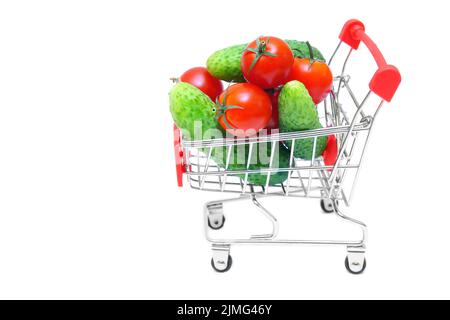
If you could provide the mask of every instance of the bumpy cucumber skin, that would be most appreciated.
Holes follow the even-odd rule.
[[[207,69],[215,77],[224,81],[232,82],[246,82],[241,71],[241,57],[243,52],[247,46],[247,44],[242,44],[233,46],[217,51],[210,56],[207,61]],[[291,49],[295,57],[306,58],[304,57],[309,57],[309,50],[306,42],[295,40],[285,40]],[[318,49],[314,47],[312,47],[314,58],[321,61],[325,61],[324,57]]]
[[[314,145],[314,138],[305,138],[307,139],[296,140],[295,145],[294,152],[294,157],[299,158],[306,160],[312,160],[312,157]],[[327,136],[323,136],[317,138],[315,155],[314,158],[320,157],[323,153],[327,146],[328,139]],[[319,123],[317,127],[312,129],[318,129],[323,127]],[[287,145],[290,149],[291,145],[291,142],[286,142]]]
[[[294,55],[294,57],[304,58],[308,58],[310,57],[309,50],[307,43],[303,41],[293,40],[286,40],[284,41],[288,44],[292,51]],[[314,59],[325,62],[325,59],[321,52],[316,48],[312,46],[313,55]]]
[[[317,109],[305,86],[301,82],[294,80],[285,84],[279,95],[279,126],[281,132],[289,132],[313,129],[318,121],[318,116]]]
[[[252,153],[249,170],[256,170],[269,168],[270,163],[271,143],[262,143],[260,144],[255,144],[252,149]],[[234,146],[230,158],[230,162],[228,166],[228,170],[238,171],[239,170],[247,170],[247,163],[249,155],[249,145],[244,145],[240,146]],[[282,146],[275,146],[275,155],[273,159],[273,168],[289,168],[289,159],[290,155],[289,151]],[[212,159],[222,168],[226,168],[227,151],[227,147],[222,147],[218,148],[214,148],[212,154]],[[256,174],[248,174],[248,183],[257,186],[265,186],[267,179],[267,173],[260,173]],[[288,177],[288,172],[278,172],[270,174],[269,185],[272,186],[283,183]],[[239,177],[244,180],[245,178],[245,174],[240,174]]]
[[[179,82],[171,90],[169,94],[170,106],[170,111],[174,121],[178,128],[183,130],[183,135],[186,140],[193,140],[199,138],[203,138],[207,130],[212,129],[216,129],[221,130],[215,118],[215,105],[210,98],[197,88],[187,83]],[[202,132],[198,132],[197,134],[201,133],[201,137],[196,137],[195,132],[195,122],[197,121],[201,122],[201,126]]]
[[[222,80],[230,82],[245,82],[241,69],[241,56],[247,45],[243,44],[241,45],[237,45],[230,47],[217,51],[210,56],[207,61],[207,68],[210,73],[215,77]]]
[[[322,127],[318,117],[317,109],[305,86],[300,81],[291,81],[285,85],[280,93],[279,100],[279,120],[280,132],[291,132],[318,129]],[[294,156],[306,160],[311,160],[313,152],[314,138],[296,140],[294,150]],[[327,145],[327,136],[317,138],[315,158],[321,156]],[[286,145],[291,149],[291,142],[287,140]]]

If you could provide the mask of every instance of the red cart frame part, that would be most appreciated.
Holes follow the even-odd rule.
[[[387,64],[387,62],[377,46],[365,32],[365,26],[361,21],[354,19],[348,21],[344,26],[339,37],[341,40],[355,50],[359,48],[361,41],[366,45],[374,58],[378,66],[378,70],[375,73],[369,85],[370,90],[386,101],[390,102],[395,94],[401,82],[401,76],[399,71],[395,66]]]
[[[174,123],[173,127],[174,135],[174,148],[175,154],[176,170],[177,182],[179,187],[183,187],[183,175],[186,171],[186,169],[184,163],[184,158],[183,149],[181,143],[181,133],[180,131]]]

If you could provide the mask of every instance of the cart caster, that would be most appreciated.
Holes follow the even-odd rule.
[[[230,270],[230,269],[232,265],[232,258],[229,254],[226,264],[220,264],[216,265],[214,258],[211,259],[211,263],[212,267],[216,272],[220,273],[224,273]]]
[[[324,213],[325,213],[329,214],[334,212],[333,200],[329,199],[321,199],[320,201],[320,205]]]
[[[222,228],[225,222],[225,218],[223,212],[223,204],[219,202],[220,203],[215,203],[207,205],[207,223],[209,227],[213,230],[218,230]]]
[[[349,272],[356,275],[361,274],[365,271],[366,267],[366,260],[364,254],[364,252],[356,252],[358,251],[352,252],[350,250],[345,260],[345,266],[348,271]]]
[[[213,257],[211,260],[211,264],[213,268],[216,272],[223,273],[229,271],[232,265],[232,259],[230,255],[230,246],[226,245],[213,245]]]
[[[219,230],[224,226],[225,220],[225,216],[222,214],[210,214],[208,217],[208,226],[213,230]]]

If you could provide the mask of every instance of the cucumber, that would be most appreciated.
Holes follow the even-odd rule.
[[[299,139],[295,141],[294,154],[295,158],[300,158],[306,160],[312,160],[313,151],[314,145],[314,138],[307,138],[305,139]],[[314,158],[320,157],[323,153],[327,146],[328,139],[326,135],[321,137],[317,137],[316,148]],[[316,127],[311,129],[318,129],[323,128],[319,122]],[[290,148],[292,143],[290,141],[285,144]]]
[[[307,44],[305,41],[291,40],[285,40],[291,49],[294,55],[294,57],[303,58],[310,58],[309,49]],[[313,54],[313,58],[320,61],[325,62],[325,59],[321,52],[316,48],[312,47]]]
[[[248,44],[239,44],[241,45],[236,45],[217,51],[210,56],[207,61],[207,69],[213,76],[224,81],[232,82],[246,82],[241,71],[241,58],[242,54],[246,48]],[[285,40],[291,49],[295,57],[306,58],[304,57],[309,57],[309,51],[306,42],[295,40]],[[324,57],[316,47],[312,47],[314,58],[321,61],[325,61]]]
[[[247,45],[243,44],[241,45],[237,45],[230,47],[217,51],[210,56],[207,61],[207,68],[210,73],[215,77],[222,80],[230,82],[246,82],[241,71],[241,56]]]
[[[180,82],[173,87],[169,94],[170,106],[170,110],[173,119],[178,128],[183,131],[183,137],[187,140],[200,140],[212,135],[216,135],[223,132],[215,118],[216,112],[215,105],[207,95],[197,88],[187,83]]]
[[[318,114],[317,109],[305,86],[300,82],[295,80],[286,83],[280,93],[278,110],[279,114],[279,126],[281,132],[291,132],[311,129],[315,127],[318,121]]]
[[[249,170],[253,170],[266,169],[270,167],[271,143],[262,143],[258,144],[254,144],[252,149]],[[247,170],[247,163],[249,156],[250,149],[249,145],[241,145],[239,146],[233,146],[231,152],[230,161],[228,165],[228,170],[236,171],[241,170]],[[290,154],[286,148],[277,144],[272,164],[272,168],[290,168],[289,162]],[[228,148],[226,147],[213,148],[212,158],[220,168],[226,168],[227,154]],[[248,183],[259,186],[265,186],[267,179],[267,173],[256,173],[254,174],[248,174]],[[280,184],[288,178],[288,172],[278,172],[270,174],[269,185],[272,186]],[[245,174],[237,174],[241,179],[245,180]]]
[[[318,129],[322,127],[319,120],[316,107],[305,86],[300,81],[291,81],[286,84],[280,92],[279,101],[279,122],[280,132],[291,132]],[[314,142],[314,138],[296,140],[294,150],[294,157],[307,160],[311,160],[313,151]],[[317,138],[315,158],[321,156],[327,145],[327,136]],[[287,141],[286,144],[291,149],[291,141]]]

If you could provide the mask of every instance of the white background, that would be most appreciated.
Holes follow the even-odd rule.
[[[445,1],[316,1],[227,1],[2,1],[0,7],[0,298],[255,298],[295,299],[332,298],[450,298],[450,281],[448,181],[448,115],[448,11],[444,9]],[[366,24],[367,31],[379,44],[387,59],[401,70],[404,80],[392,104],[385,106],[376,125],[354,202],[349,212],[369,224],[368,268],[363,276],[348,275],[343,264],[346,249],[322,247],[233,247],[234,266],[228,274],[215,274],[210,267],[210,249],[203,235],[202,204],[224,196],[176,188],[172,143],[172,123],[168,108],[169,77],[178,75],[190,67],[203,64],[210,53],[225,46],[249,41],[262,34],[310,41],[329,56],[337,43],[337,37],[344,22],[350,18],[358,18]],[[316,202],[307,200],[276,208],[308,217],[322,219]],[[370,74],[376,69],[366,49],[357,54],[365,57],[356,70]]]

